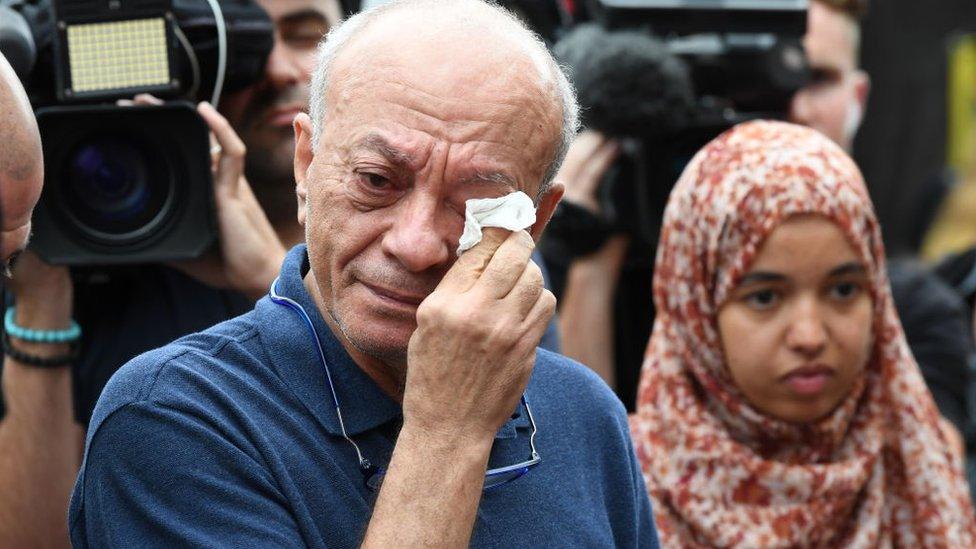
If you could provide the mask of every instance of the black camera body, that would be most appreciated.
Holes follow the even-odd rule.
[[[102,265],[154,262],[198,258],[217,238],[210,158],[209,128],[193,107],[197,101],[240,89],[260,80],[273,44],[273,25],[265,12],[251,0],[220,0],[215,7],[206,0],[0,0],[1,14],[22,19],[15,25],[0,25],[0,45],[17,57],[14,61],[37,116],[45,159],[45,185],[34,215],[31,248],[51,264]],[[162,106],[116,106],[115,100],[130,98],[139,93],[150,93],[168,101]]]
[[[136,106],[119,109],[111,106],[51,107],[39,110],[37,117],[44,148],[45,182],[42,198],[34,212],[32,246],[50,264],[144,263],[197,257],[213,244],[216,237],[213,194],[208,154],[209,140],[207,127],[190,102],[173,102],[162,106]],[[180,134],[156,131],[168,125],[181,128]]]

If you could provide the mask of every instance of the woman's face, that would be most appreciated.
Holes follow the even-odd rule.
[[[734,381],[754,407],[771,416],[793,423],[811,422],[826,416],[845,399],[865,367],[872,347],[872,299],[867,271],[840,228],[824,217],[805,215],[788,219],[775,229],[763,244],[754,262],[718,312],[718,324],[726,360]]]

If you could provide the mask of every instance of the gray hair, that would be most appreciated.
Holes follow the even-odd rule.
[[[454,4],[464,3],[487,7],[523,47],[539,70],[543,82],[549,84],[560,100],[562,113],[562,127],[561,138],[553,158],[542,179],[537,198],[542,196],[549,189],[568,150],[579,129],[579,107],[574,89],[565,73],[549,51],[542,39],[513,14],[489,0],[454,0]],[[311,83],[309,111],[312,122],[312,146],[317,148],[323,125],[326,107],[325,98],[327,94],[332,64],[345,45],[362,32],[368,25],[384,15],[399,9],[421,7],[429,9],[443,9],[448,2],[444,0],[394,0],[387,3],[369,8],[334,26],[318,47],[317,60]]]

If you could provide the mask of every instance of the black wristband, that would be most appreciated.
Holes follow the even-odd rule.
[[[79,355],[79,348],[76,342],[69,345],[69,354],[50,357],[42,357],[23,352],[13,347],[10,335],[4,332],[3,337],[3,351],[5,355],[18,362],[26,365],[44,368],[53,368],[67,366],[76,361]]]

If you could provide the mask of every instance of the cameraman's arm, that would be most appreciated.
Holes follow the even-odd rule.
[[[214,154],[214,187],[219,235],[219,254],[205,257],[195,261],[173,265],[211,286],[234,289],[256,300],[263,296],[278,273],[286,251],[243,174],[244,166],[245,146],[226,119],[207,103],[201,103],[197,110],[211,128],[214,142],[219,146]]]
[[[612,388],[615,383],[614,358],[613,303],[622,263],[628,246],[628,237],[617,236],[609,239],[600,250],[590,255],[573,260],[567,273],[565,290],[561,299],[559,323],[563,354],[592,368]],[[574,141],[556,178],[567,188],[563,199],[598,214],[600,210],[597,192],[604,174],[618,154],[618,145],[595,131],[584,131]]]
[[[613,304],[621,268],[629,243],[629,237],[618,235],[610,238],[596,253],[574,260],[567,273],[566,284],[561,301],[559,324],[563,354],[593,369],[611,387],[615,386],[614,326]]]
[[[244,175],[245,145],[225,118],[209,103],[203,102],[198,105],[197,111],[210,127],[212,149],[211,153],[219,242],[218,247],[200,258],[172,263],[171,266],[212,287],[235,290],[255,300],[263,296],[276,276],[286,253],[285,248],[265,214]],[[121,105],[146,105],[163,104],[162,100],[147,94],[140,94],[132,101],[119,101]]]
[[[42,368],[26,365],[5,356],[2,374],[2,387],[7,414],[0,422],[0,547],[49,547],[68,546],[66,519],[69,498],[80,464],[80,450],[83,439],[82,429],[74,422],[70,367]],[[68,328],[71,316],[72,288],[67,269],[46,265],[31,253],[25,253],[18,262],[11,285],[16,301],[16,323],[26,328],[52,330]],[[27,343],[14,340],[19,351],[40,357],[62,356],[68,352],[67,345]]]

